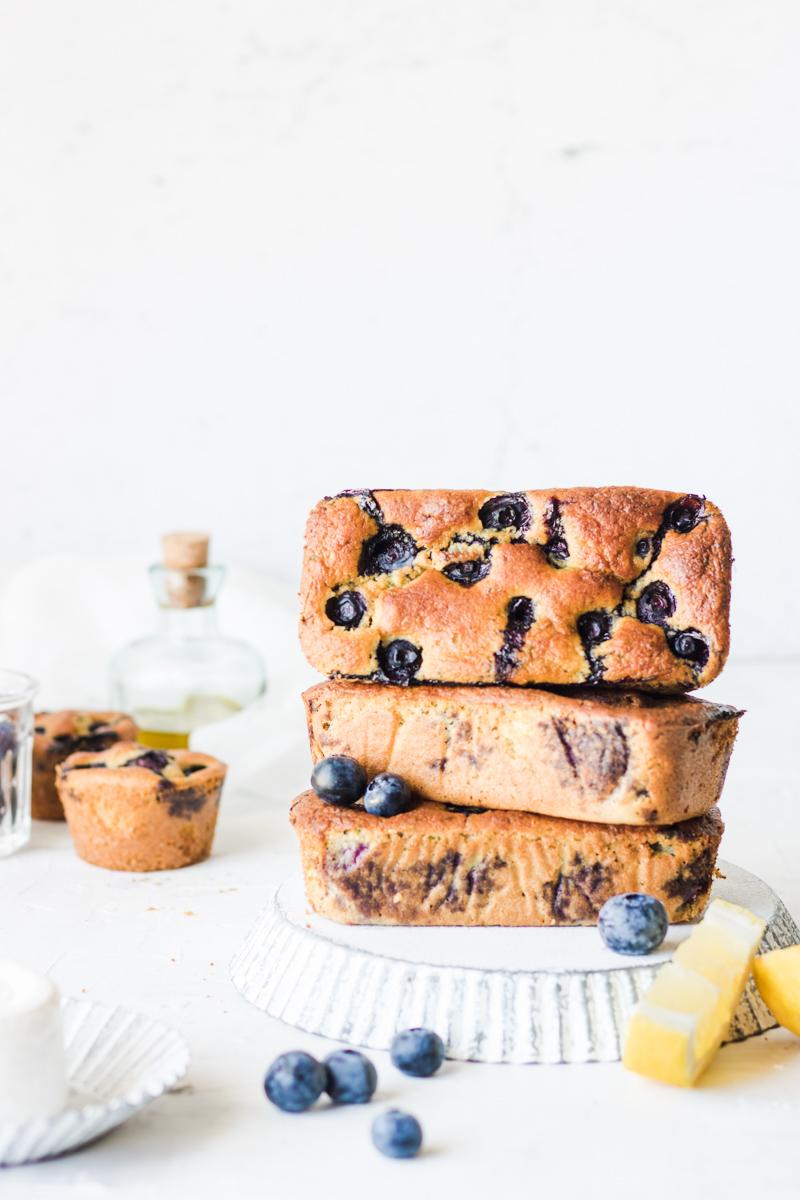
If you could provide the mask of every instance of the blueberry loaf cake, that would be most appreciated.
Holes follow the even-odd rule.
[[[421,682],[531,684],[606,684],[678,692],[705,685],[718,675],[727,657],[731,554],[729,529],[719,509],[701,496],[621,487],[499,493],[487,491],[366,491],[341,494],[317,503],[308,520],[301,590],[301,643],[311,665],[326,675],[360,677],[395,684]]]
[[[219,760],[192,750],[156,750],[131,742],[120,742],[103,753],[75,753],[57,768],[57,786],[76,851],[85,861],[110,869],[128,871],[150,871],[182,867],[205,859],[210,853],[226,766]]]
[[[392,818],[374,817],[360,808],[336,808],[309,791],[295,800],[290,815],[298,837],[309,904],[320,915],[348,924],[544,926],[594,924],[604,901],[621,892],[644,892],[663,901],[671,922],[691,922],[700,916],[708,900],[723,825],[717,808],[698,818],[657,829],[561,820],[547,816],[495,810],[464,812],[426,801]]]
[[[313,762],[332,755],[346,755],[359,761],[370,777],[387,770],[403,777],[418,797],[461,805],[534,812],[572,819],[635,825],[659,825],[682,821],[708,812],[719,800],[741,713],[734,708],[683,696],[663,696],[606,689],[585,689],[566,695],[545,689],[423,685],[408,689],[348,680],[332,680],[313,686],[304,695]]]
[[[105,750],[119,741],[135,740],[137,729],[132,717],[119,712],[64,710],[56,712],[41,712],[36,714],[34,732],[32,790],[32,815],[35,819],[50,820],[64,820],[63,808],[57,794],[55,772],[56,766],[74,752],[95,752]]]

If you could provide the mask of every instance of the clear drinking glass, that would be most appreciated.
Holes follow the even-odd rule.
[[[31,783],[33,728],[33,700],[38,685],[31,677],[19,672],[0,669],[0,857],[6,857],[27,843],[31,828]]]

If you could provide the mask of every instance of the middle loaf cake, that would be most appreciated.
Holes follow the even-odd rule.
[[[594,822],[639,825],[671,824],[709,812],[720,796],[741,713],[735,708],[686,697],[660,697],[601,689],[564,693],[541,689],[423,685],[408,689],[349,680],[333,680],[313,686],[304,693],[312,757],[315,762],[330,755],[348,755],[359,761],[370,776],[386,770],[401,775],[420,798],[465,806],[524,811]]]

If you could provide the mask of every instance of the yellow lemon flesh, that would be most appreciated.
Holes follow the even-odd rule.
[[[703,920],[677,949],[671,962],[662,967],[645,995],[633,1011],[626,1030],[622,1061],[628,1069],[660,1081],[681,1086],[692,1086],[710,1063],[724,1039],[748,978],[766,923],[742,907],[716,899],[709,907]]]
[[[753,970],[760,995],[780,1025],[800,1037],[800,944],[766,953],[755,960]]]

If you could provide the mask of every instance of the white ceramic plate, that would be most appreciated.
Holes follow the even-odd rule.
[[[691,926],[671,926],[663,948],[648,957],[622,958],[605,948],[595,928],[426,928],[337,925],[309,911],[299,873],[283,883],[231,963],[232,981],[245,998],[265,1012],[307,1032],[374,1049],[387,1049],[396,1030],[417,1025],[433,1027],[445,1039],[449,1057],[468,1061],[570,1063],[619,1060],[623,1028],[633,1006],[652,981],[657,968],[691,930]],[[766,919],[765,950],[800,942],[800,932],[778,897],[767,885],[739,867],[720,861],[723,878],[715,882],[713,894],[746,906]],[[740,1005],[730,1033],[731,1041],[753,1036],[776,1024],[751,982]]]
[[[189,1062],[188,1048],[182,1037],[171,1028],[148,1017],[119,1008],[110,1008],[81,999],[67,998],[62,1002],[70,1103],[60,1114],[19,1124],[0,1122],[0,1165],[9,1166],[57,1156],[96,1139],[175,1085],[186,1073]]]

